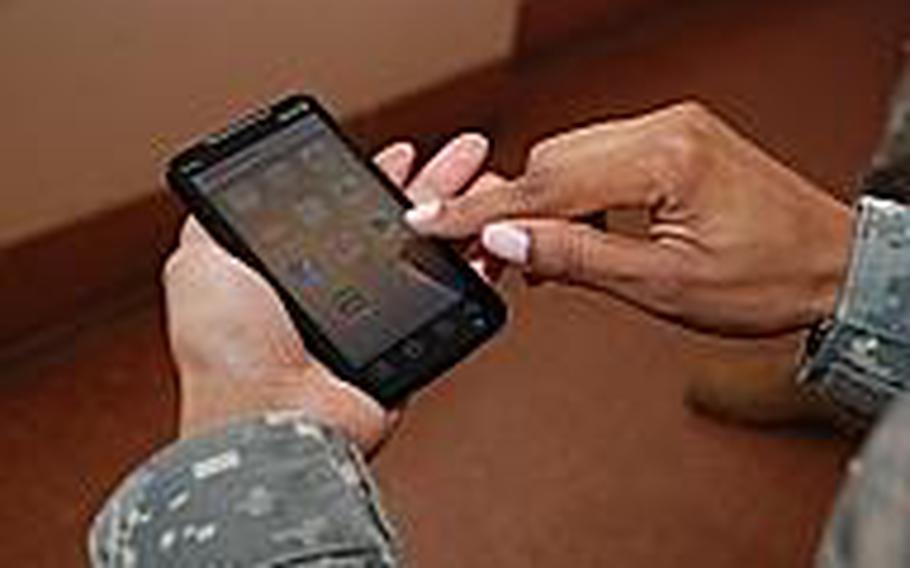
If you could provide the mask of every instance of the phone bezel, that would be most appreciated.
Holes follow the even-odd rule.
[[[497,293],[480,278],[450,245],[431,238],[445,260],[457,269],[464,281],[464,296],[459,304],[441,313],[410,335],[402,338],[387,350],[362,367],[353,367],[275,276],[195,185],[192,177],[250,146],[264,140],[312,114],[316,115],[378,180],[389,195],[405,208],[413,206],[405,195],[374,162],[362,153],[323,106],[311,95],[295,94],[245,116],[181,152],[169,162],[166,175],[168,183],[202,224],[219,243],[262,275],[276,291],[303,339],[306,349],[340,378],[367,392],[386,407],[394,406],[415,391],[429,383],[493,336],[506,322],[507,310]],[[368,384],[365,373],[377,361],[386,358],[408,341],[423,335],[441,320],[455,318],[456,311],[468,301],[481,306],[488,326],[454,345],[449,356],[440,357],[422,366],[416,364],[399,368],[394,381],[380,387]]]

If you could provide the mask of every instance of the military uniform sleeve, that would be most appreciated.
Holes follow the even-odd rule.
[[[160,452],[128,476],[114,492],[96,519],[89,535],[89,554],[94,568],[113,568],[165,566],[272,567],[398,567],[396,539],[380,507],[376,488],[356,447],[340,433],[296,415],[274,415],[237,423],[202,437],[181,441]]]
[[[817,567],[823,568],[899,568],[910,566],[910,452],[910,398],[904,398],[894,405],[878,428],[872,435],[861,454],[850,465],[848,478],[841,493],[818,556]]]

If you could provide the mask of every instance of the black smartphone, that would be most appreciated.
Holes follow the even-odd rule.
[[[367,158],[357,151],[326,110],[311,96],[295,95],[245,116],[179,154],[169,163],[167,182],[217,241],[264,276],[277,292],[298,329],[308,350],[341,378],[362,389],[388,408],[440,375],[494,335],[507,318],[505,304],[448,244],[416,235],[402,219],[410,204],[402,192]]]

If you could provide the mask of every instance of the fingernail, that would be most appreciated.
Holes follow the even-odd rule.
[[[442,211],[443,203],[439,200],[433,200],[415,205],[412,209],[405,212],[404,218],[407,223],[416,228],[422,227],[427,225],[439,217]]]
[[[528,263],[530,253],[531,239],[528,232],[510,223],[497,223],[486,226],[483,230],[481,239],[484,248],[494,255],[513,264],[524,265]]]
[[[490,141],[484,134],[477,132],[469,132],[459,136],[459,143],[470,148],[470,150],[479,154],[485,154],[489,151],[490,145]]]

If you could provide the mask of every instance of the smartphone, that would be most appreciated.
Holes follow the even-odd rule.
[[[214,239],[261,274],[276,290],[300,333],[307,349],[342,379],[362,389],[386,407],[392,407],[460,361],[493,336],[504,325],[507,308],[498,296],[447,243],[417,235],[403,220],[403,214],[411,205],[401,191],[366,157],[358,151],[327,112],[312,96],[294,95],[249,114],[177,155],[168,165],[167,181]]]

